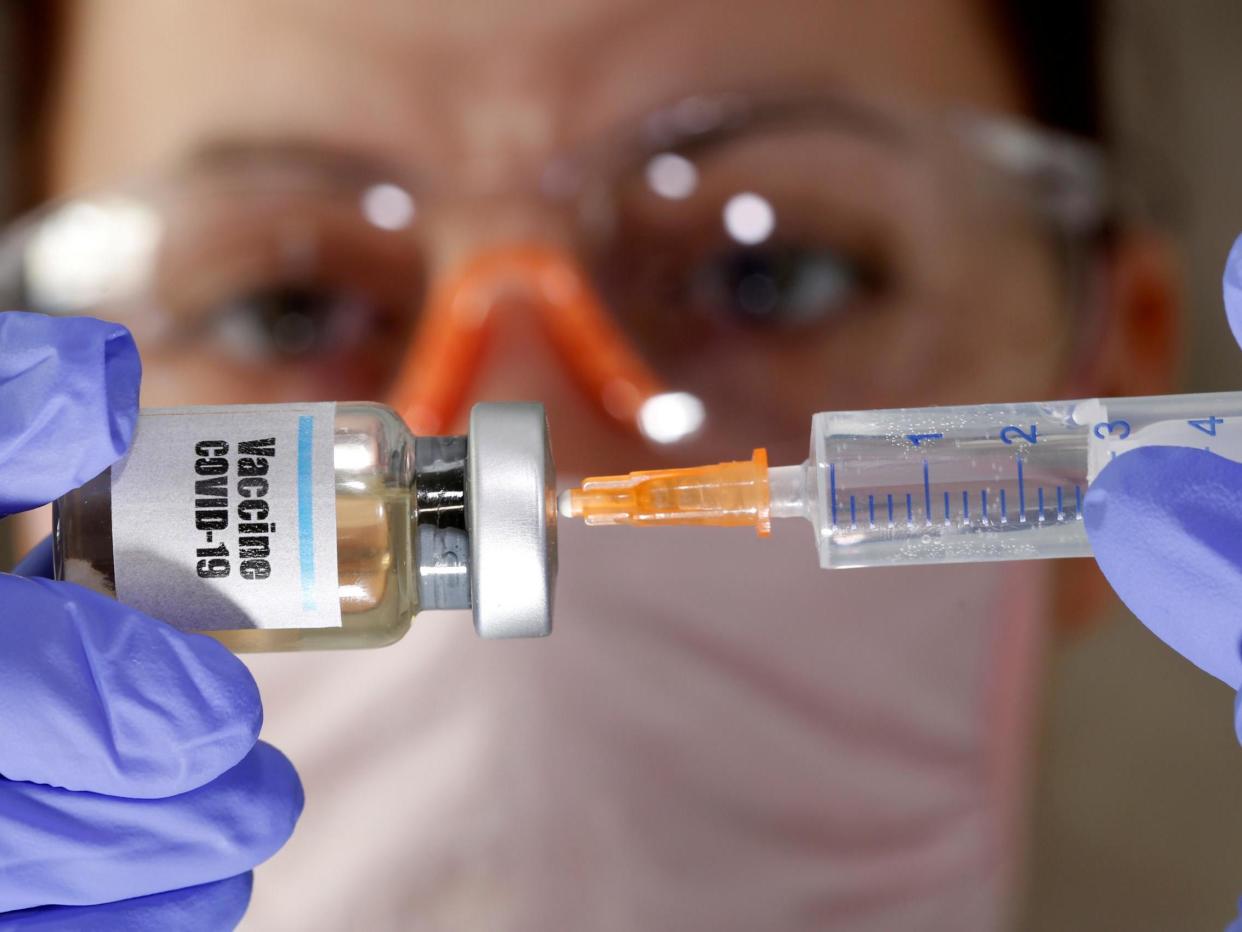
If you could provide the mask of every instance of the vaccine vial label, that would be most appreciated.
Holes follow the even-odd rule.
[[[335,404],[317,403],[143,410],[129,455],[112,469],[111,506],[116,593],[119,600],[185,630],[340,627],[333,444]]]

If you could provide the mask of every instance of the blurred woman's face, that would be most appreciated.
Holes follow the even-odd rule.
[[[691,389],[708,407],[703,453],[744,455],[753,444],[770,443],[786,458],[799,455],[813,410],[1041,397],[1055,392],[1067,350],[1065,299],[1047,249],[952,153],[932,142],[910,146],[816,121],[767,124],[658,163],[647,150],[626,161],[635,126],[671,105],[684,122],[697,116],[676,102],[721,92],[797,96],[830,90],[927,109],[963,105],[987,111],[1021,113],[1020,80],[982,6],[967,0],[769,0],[757,2],[610,0],[523,2],[275,0],[138,0],[73,4],[54,123],[52,193],[78,191],[157,172],[174,179],[166,262],[155,286],[190,338],[145,344],[144,404],[384,396],[399,371],[428,293],[473,255],[535,240],[573,258],[647,363],[670,387]],[[506,295],[474,397],[539,399],[547,403],[560,466],[572,473],[631,467],[653,454],[601,416],[571,381],[519,292]],[[568,151],[606,179],[604,207],[581,194],[570,209],[548,194],[549,164]],[[328,194],[354,189],[377,197],[370,227]]]

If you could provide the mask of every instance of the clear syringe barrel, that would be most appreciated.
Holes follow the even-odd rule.
[[[821,566],[830,568],[1085,556],[1091,553],[1083,522],[1083,502],[1090,482],[1112,458],[1138,446],[1173,445],[1203,448],[1242,461],[1242,393],[1211,394],[822,413],[813,417],[810,460],[801,465],[770,469],[771,518],[803,516],[814,523]]]

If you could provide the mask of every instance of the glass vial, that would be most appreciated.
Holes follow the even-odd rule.
[[[549,634],[556,563],[554,472],[542,406],[531,404],[479,404],[472,411],[468,436],[415,438],[392,409],[374,403],[161,409],[143,412],[127,458],[54,504],[55,575],[126,602],[184,629],[209,634],[237,652],[383,646],[402,638],[418,610],[471,608],[479,635],[489,638]]]

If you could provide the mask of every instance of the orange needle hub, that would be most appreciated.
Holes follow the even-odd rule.
[[[770,495],[766,449],[755,450],[752,460],[689,468],[641,471],[622,476],[596,477],[585,479],[580,488],[567,491],[560,497],[560,512],[566,517],[582,518],[588,525],[667,525],[754,526],[761,537],[770,534]]]

